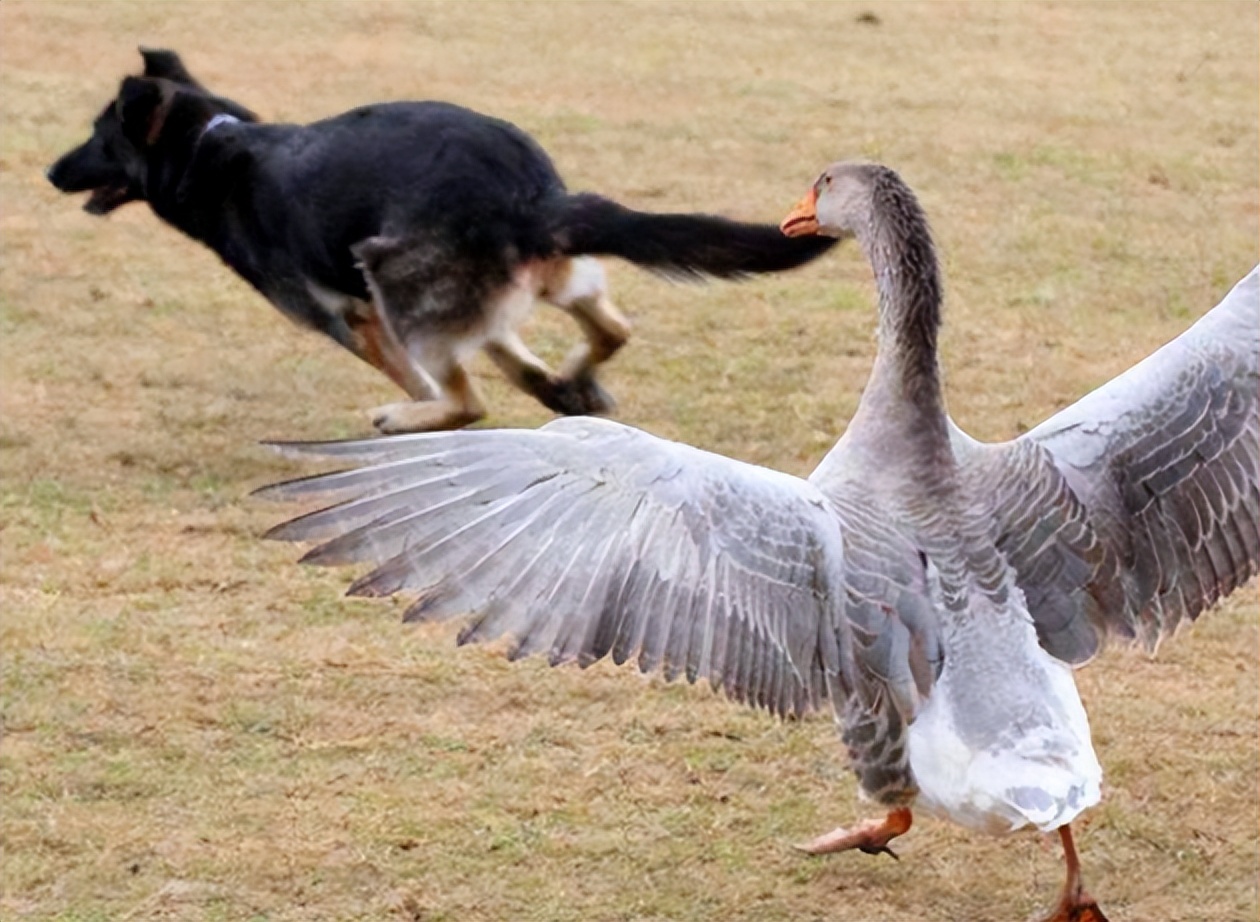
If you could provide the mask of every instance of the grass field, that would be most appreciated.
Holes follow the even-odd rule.
[[[402,920],[1020,920],[1050,903],[1062,879],[1058,847],[1030,834],[994,841],[924,818],[900,843],[901,862],[855,854],[807,861],[787,846],[865,814],[828,719],[783,725],[700,690],[598,665],[587,672],[503,662],[484,649],[453,649],[453,630],[402,628],[399,604],[342,601],[348,574],[295,567],[295,548],[257,540],[285,511],[248,498],[250,489],[302,471],[261,449],[258,440],[367,434],[365,409],[397,398],[385,379],[317,336],[297,331],[212,256],[134,204],[101,221],[46,184],[43,169],[80,139],[123,75],[138,69],[137,44],[177,48],[202,81],[275,120],[309,121],[370,100],[447,98],[515,121],[545,144],[570,183],[648,210],[699,209],[776,222],[828,161],[857,155],[890,163],[920,192],[942,249],[949,293],[943,346],[950,410],[977,437],[1008,438],[1106,380],[1188,326],[1256,262],[1260,207],[1257,14],[1254,4],[450,4],[6,3],[0,5],[0,588],[4,738],[0,748],[0,917],[7,919]],[[1079,830],[1088,885],[1115,922],[1255,919],[1260,912],[1258,622],[1254,586],[1163,647],[1158,658],[1114,648],[1078,675],[1106,774],[1105,799]],[[796,273],[738,285],[674,286],[613,263],[612,288],[637,334],[605,375],[625,421],[666,436],[801,475],[816,463],[852,414],[873,352],[872,284],[852,247]],[[479,364],[495,425],[538,425],[547,415]],[[527,338],[554,359],[576,335],[566,319],[540,310]]]

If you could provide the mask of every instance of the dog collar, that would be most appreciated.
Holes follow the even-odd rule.
[[[224,124],[237,123],[240,119],[232,115],[225,113],[219,113],[212,117],[206,125],[202,132],[201,137],[207,135],[217,127]]]

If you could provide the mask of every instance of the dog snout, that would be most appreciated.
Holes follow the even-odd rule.
[[[70,193],[86,191],[105,185],[120,183],[120,177],[116,176],[119,170],[111,165],[101,153],[99,145],[92,138],[88,142],[65,153],[48,169],[46,175],[50,183],[60,191]]]
[[[77,148],[61,157],[48,168],[45,174],[47,179],[54,187],[63,192],[82,191],[81,189],[74,188],[76,184],[74,180],[76,171],[75,164],[76,156],[80,154],[82,148]]]
[[[45,170],[45,176],[49,183],[58,189],[62,189],[63,183],[61,177],[64,171],[60,159]]]

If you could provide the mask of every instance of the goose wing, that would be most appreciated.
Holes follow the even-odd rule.
[[[552,664],[574,660],[584,666],[609,654],[619,664],[635,656],[642,671],[662,670],[666,677],[706,678],[732,698],[788,716],[817,706],[840,674],[842,637],[835,615],[843,586],[842,526],[829,502],[804,480],[674,443],[604,419],[559,419],[538,430],[475,430],[346,442],[280,446],[290,452],[354,462],[359,467],[267,487],[261,494],[280,499],[314,498],[335,504],[287,522],[268,533],[271,538],[320,542],[303,560],[325,565],[366,562],[376,566],[349,589],[356,596],[414,593],[407,620],[437,620],[468,614],[459,642],[509,638],[511,658],[544,652]]]
[[[1191,329],[1137,365],[1011,443],[964,452],[964,467],[977,489],[994,498],[996,542],[1015,571],[1046,650],[1075,664],[1091,658],[1107,634],[1138,640],[1149,647],[1244,583],[1260,569],[1260,269],[1255,269]]]

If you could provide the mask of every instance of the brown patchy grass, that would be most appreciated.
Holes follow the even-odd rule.
[[[1257,247],[1257,20],[1254,5],[268,4],[3,4],[0,8],[0,231],[0,486],[3,701],[0,916],[17,919],[705,919],[1016,920],[1047,904],[1060,882],[1060,857],[1032,835],[992,841],[925,819],[903,841],[901,863],[855,856],[803,861],[787,845],[863,814],[828,720],[782,725],[690,687],[669,687],[625,671],[509,666],[482,649],[452,651],[450,631],[401,629],[396,605],[341,601],[346,575],[293,567],[294,549],[257,540],[283,512],[247,499],[248,489],[294,472],[255,444],[264,437],[331,437],[366,432],[362,409],[394,398],[388,383],[313,335],[299,334],[207,253],[135,205],[102,222],[44,183],[42,169],[80,137],[143,43],[179,48],[199,77],[275,119],[307,120],[384,98],[446,98],[512,119],[538,136],[571,182],[644,208],[713,210],[773,221],[829,160],[858,155],[890,162],[920,191],[944,250],[949,300],[944,349],[952,411],[978,437],[1005,438],[1077,398],[1182,330],[1255,262]],[[1258,910],[1257,614],[1251,589],[1149,658],[1117,648],[1079,675],[1106,773],[1106,798],[1081,835],[1089,885],[1115,920],[1255,920]],[[607,375],[625,421],[740,458],[806,473],[851,414],[872,354],[871,285],[852,250],[791,275],[737,286],[675,287],[614,265],[614,291],[638,325],[636,339]],[[536,425],[545,416],[482,367],[497,425]],[[529,335],[555,356],[575,331],[543,313]]]

